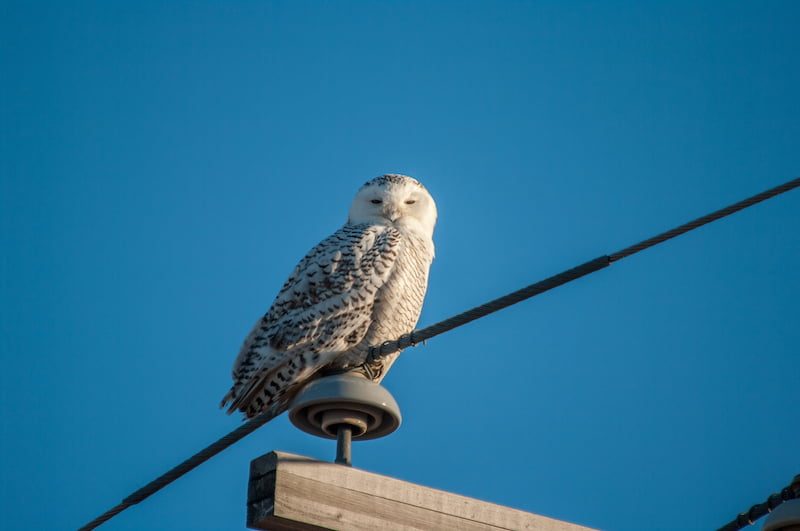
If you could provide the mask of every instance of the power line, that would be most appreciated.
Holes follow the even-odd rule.
[[[240,440],[282,413],[283,409],[272,408],[262,413],[181,463],[127,497],[119,504],[101,515],[82,527],[77,531],[88,531],[96,528],[131,506],[137,504],[214,456]]]
[[[760,202],[791,190],[800,186],[800,177],[788,182],[721,209],[609,255],[605,255],[467,311],[425,328],[402,336],[396,340],[371,347],[365,366],[379,362],[383,357],[441,334],[462,325],[604,268],[612,263]],[[283,409],[273,408],[257,416],[130,495],[119,504],[82,527],[77,531],[91,531],[131,506],[137,504],[251,433],[282,413]]]
[[[423,329],[406,334],[394,341],[388,341],[377,347],[372,347],[368,363],[378,362],[384,357],[409,346],[413,346],[428,339],[479,318],[507,307],[603,268],[615,262],[658,244],[775,196],[800,186],[800,177],[788,182],[706,215],[628,247],[610,255],[602,256],[540,282],[526,287]]]
[[[780,493],[770,495],[766,501],[762,503],[754,505],[745,513],[741,513],[733,520],[716,531],[737,531],[752,524],[758,519],[771,512],[779,505],[785,502],[793,499],[800,498],[800,473],[793,480],[791,484],[782,489]]]

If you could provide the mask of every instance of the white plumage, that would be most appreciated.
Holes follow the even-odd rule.
[[[413,330],[418,320],[427,286],[429,268],[434,256],[432,236],[437,216],[434,200],[421,183],[407,176],[387,174],[367,182],[357,193],[351,205],[347,224],[312,249],[297,265],[265,316],[258,321],[244,342],[233,368],[233,386],[222,401],[221,407],[229,406],[228,413],[239,410],[250,418],[272,407],[283,411],[299,390],[312,379],[327,371],[355,369],[364,363],[369,347],[398,337]],[[399,353],[386,358],[374,372],[373,380],[380,381]]]

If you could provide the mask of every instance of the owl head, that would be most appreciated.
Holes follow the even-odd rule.
[[[348,223],[353,224],[369,223],[374,224],[391,224],[401,228],[413,230],[431,239],[437,217],[437,210],[433,198],[421,183],[410,177],[397,174],[386,174],[371,180],[364,184],[357,193],[350,207]]]

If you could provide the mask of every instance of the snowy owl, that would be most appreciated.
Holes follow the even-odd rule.
[[[419,318],[427,285],[429,268],[434,257],[433,232],[437,217],[435,202],[424,186],[415,179],[403,175],[387,174],[369,181],[359,189],[350,207],[348,219],[343,227],[312,249],[298,264],[280,291],[266,315],[258,321],[244,342],[233,366],[233,386],[222,401],[221,408],[229,405],[228,414],[240,409],[248,419],[272,408],[275,413],[281,413],[305,384],[323,373],[359,368],[364,364],[369,348],[412,331]],[[376,383],[381,380],[399,353],[386,357],[378,367],[366,372]]]

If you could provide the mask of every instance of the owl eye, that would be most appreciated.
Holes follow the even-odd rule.
[[[409,199],[405,201],[405,205],[406,204],[410,205],[415,204],[416,201],[412,199]]]
[[[380,199],[372,199],[371,202],[373,204],[381,204],[382,202],[382,200]]]

